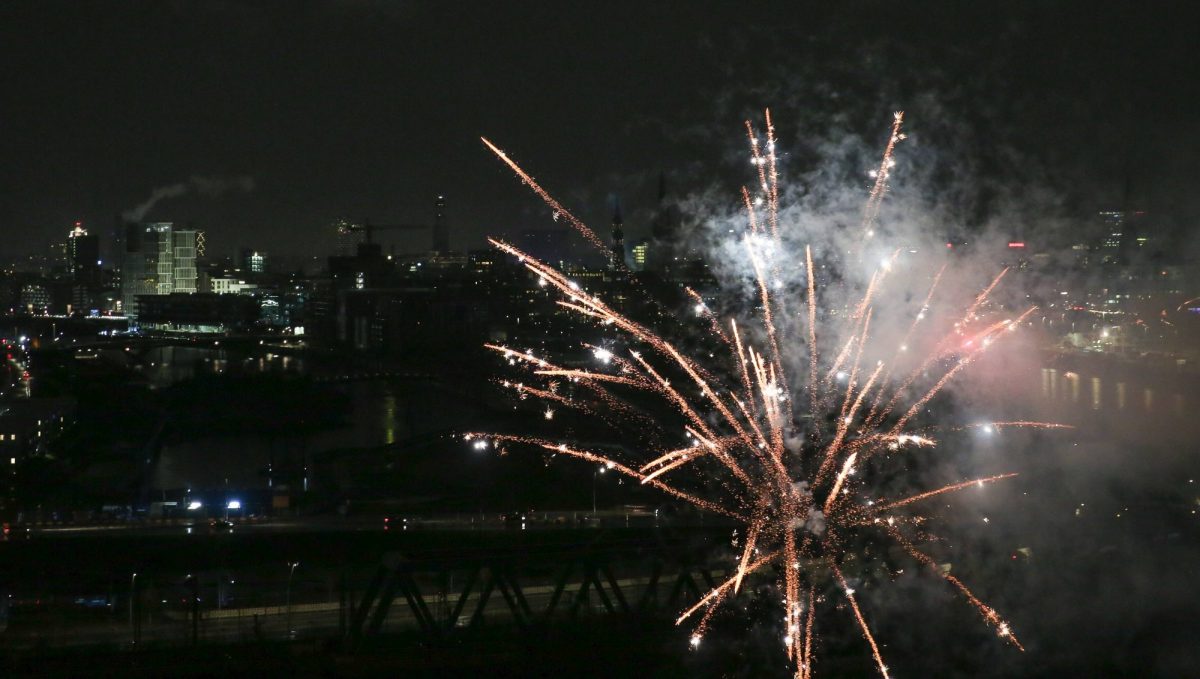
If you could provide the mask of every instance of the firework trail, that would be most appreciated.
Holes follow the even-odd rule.
[[[904,115],[902,111],[894,113],[892,130],[879,167],[873,174],[875,181],[868,197],[862,222],[862,235],[868,239],[874,236],[874,228],[877,221],[881,204],[888,187],[887,183],[895,163],[893,156],[896,144],[906,138],[900,131]]]
[[[929,533],[907,534],[926,520],[913,512],[923,500],[1006,480],[1017,474],[1002,473],[903,495],[884,496],[873,488],[875,474],[857,474],[868,463],[910,449],[934,446],[933,423],[912,427],[947,384],[1035,309],[1000,319],[986,304],[1004,275],[1004,270],[974,298],[948,335],[926,344],[934,349],[916,361],[917,367],[893,382],[893,369],[926,318],[943,272],[939,270],[899,346],[878,347],[870,331],[879,293],[900,250],[883,259],[859,298],[833,314],[820,314],[812,248],[806,245],[802,259],[789,255],[781,228],[775,129],[768,110],[764,143],[748,120],[745,126],[758,187],[741,189],[746,228],[737,237],[753,272],[756,310],[749,318],[721,320],[695,290],[686,290],[712,344],[725,352],[687,355],[677,343],[584,290],[559,271],[499,239],[489,240],[559,294],[559,307],[620,336],[627,346],[578,344],[599,363],[595,371],[559,365],[527,351],[487,344],[534,384],[503,382],[522,398],[546,401],[545,419],[552,418],[554,404],[605,420],[601,410],[643,413],[642,420],[664,444],[656,448],[630,444],[617,454],[576,442],[502,433],[472,433],[464,437],[480,449],[520,446],[600,465],[701,509],[738,521],[745,534],[733,573],[677,618],[680,625],[702,612],[690,638],[698,646],[713,616],[740,592],[747,577],[776,576],[784,607],[783,647],[799,679],[813,676],[822,603],[844,597],[881,676],[889,672],[866,615],[844,573],[847,563],[868,558],[860,546],[867,537],[887,539],[954,588],[1002,638],[1021,648],[1008,623],[915,545]],[[899,142],[903,115],[898,111],[862,215],[863,239],[873,237]],[[607,246],[489,140],[482,142],[549,206],[604,253]],[[793,300],[773,291],[780,271],[804,266],[805,282],[799,311],[789,308]],[[1054,423],[1016,421],[986,423],[948,429],[1060,428]],[[807,349],[806,366],[789,377],[785,372],[782,347]],[[932,383],[908,408],[897,410],[913,385]],[[793,414],[794,395],[807,393],[807,415],[800,419]],[[966,323],[992,314],[981,330],[966,335]],[[845,322],[842,330],[818,327],[821,317]],[[840,337],[829,361],[819,344]],[[560,384],[579,385],[589,396],[563,392]],[[653,410],[646,406],[647,394],[660,402]],[[635,433],[617,431],[627,441]]]
[[[555,211],[556,218],[559,216],[563,217],[593,245],[601,250],[605,250],[607,246],[592,230],[555,200],[528,174],[523,170],[502,151],[486,138],[481,137],[481,141],[500,159],[508,165],[526,185],[530,187],[543,201]]]

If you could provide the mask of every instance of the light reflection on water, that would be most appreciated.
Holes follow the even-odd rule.
[[[390,445],[396,442],[397,411],[395,395],[389,391],[384,397],[381,418],[381,426],[384,432],[384,443]]]
[[[265,483],[265,470],[271,466],[278,475],[284,469],[307,465],[309,460],[324,451],[394,445],[435,435],[461,425],[465,413],[475,406],[464,405],[459,391],[432,386],[429,382],[375,378],[342,380],[354,374],[305,361],[304,357],[268,353],[249,356],[220,348],[165,348],[155,355],[145,355],[140,372],[158,388],[203,374],[222,373],[236,369],[247,372],[309,374],[349,400],[346,420],[339,426],[299,436],[268,436],[255,432],[226,435],[202,436],[164,445],[152,478],[154,489],[189,487],[257,487]]]
[[[1196,395],[1184,392],[1180,386],[1164,382],[1152,384],[1139,383],[1127,380],[1119,381],[1109,377],[1090,375],[1086,377],[1071,371],[1060,371],[1054,368],[1042,368],[1039,395],[1043,404],[1054,406],[1071,406],[1073,410],[1080,407],[1081,388],[1080,383],[1086,380],[1089,386],[1087,392],[1089,398],[1086,407],[1093,411],[1120,413],[1132,415],[1145,414],[1168,415],[1181,418]],[[1134,400],[1127,398],[1130,391],[1136,394],[1140,389],[1142,398]]]
[[[235,367],[247,372],[262,373],[282,372],[291,373],[304,373],[307,368],[303,357],[268,352],[262,355],[248,356],[221,348],[176,346],[168,345],[150,349],[141,357],[139,371],[154,388],[165,388],[177,382],[205,374],[222,374]],[[237,367],[230,362],[238,362]]]

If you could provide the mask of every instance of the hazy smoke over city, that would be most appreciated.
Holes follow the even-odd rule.
[[[217,197],[229,192],[249,193],[255,189],[255,179],[250,176],[220,177],[209,177],[194,175],[186,181],[156,188],[144,202],[133,208],[124,212],[123,216],[127,221],[140,222],[161,200],[179,197],[193,192],[199,195],[209,197]]]

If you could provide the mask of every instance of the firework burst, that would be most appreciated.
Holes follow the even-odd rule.
[[[697,292],[687,290],[697,314],[705,319],[707,338],[726,354],[686,352],[679,343],[582,289],[562,272],[495,238],[490,243],[519,260],[539,281],[558,292],[560,307],[622,336],[626,351],[580,343],[597,360],[595,370],[562,367],[527,351],[489,344],[514,367],[526,369],[533,384],[504,382],[522,398],[543,400],[547,420],[556,408],[569,408],[612,424],[603,411],[641,412],[643,421],[659,425],[664,443],[637,459],[625,459],[572,442],[525,435],[474,432],[465,436],[479,449],[525,446],[603,466],[687,503],[740,523],[735,571],[678,617],[677,624],[693,623],[692,646],[699,645],[713,617],[753,573],[775,573],[784,604],[784,651],[801,679],[812,676],[819,612],[839,597],[847,605],[881,676],[889,673],[868,619],[845,572],[848,561],[866,558],[859,550],[864,534],[884,538],[951,585],[1004,642],[1022,648],[1010,624],[918,547],[929,538],[926,517],[917,514],[924,500],[1012,478],[1014,473],[997,474],[890,497],[878,489],[880,474],[860,473],[875,461],[936,444],[933,425],[917,429],[925,409],[949,381],[1034,310],[981,321],[980,314],[1004,272],[977,295],[944,335],[924,343],[932,347],[908,372],[893,373],[920,329],[929,327],[930,304],[943,273],[939,271],[899,345],[883,350],[872,342],[871,327],[879,292],[887,283],[899,250],[882,260],[862,293],[837,314],[823,313],[810,246],[799,257],[790,254],[781,221],[777,141],[768,110],[765,137],[745,123],[758,186],[741,190],[746,225],[736,236],[753,273],[755,312],[741,322],[716,315]],[[875,237],[904,117],[898,111],[865,202],[860,243]],[[484,138],[484,144],[555,212],[602,250],[602,241],[499,148]],[[800,290],[777,292],[780,272],[804,269]],[[967,427],[1059,427],[1050,423],[1019,421],[971,425]],[[662,403],[658,410],[646,410],[647,394]],[[832,317],[845,325],[839,328],[821,326]],[[799,352],[807,356],[802,362],[786,360]],[[682,421],[682,427],[669,431],[668,421]],[[822,347],[840,337],[827,356]],[[570,382],[570,395],[558,386]],[[674,413],[667,418],[645,413]],[[788,365],[802,365],[790,375]]]

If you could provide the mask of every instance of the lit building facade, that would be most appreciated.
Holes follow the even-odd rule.
[[[643,238],[634,244],[631,250],[633,269],[640,272],[645,270],[650,246],[648,239]]]
[[[90,235],[80,222],[76,222],[73,228],[68,235],[68,262],[69,272],[75,281],[85,281],[90,279],[94,276],[98,278],[100,264],[98,236]]]
[[[138,297],[149,295],[167,295],[177,293],[195,293],[197,289],[196,251],[197,233],[194,229],[177,229],[171,222],[127,224],[124,245],[122,273],[122,292],[123,306],[127,317],[138,318]]]

